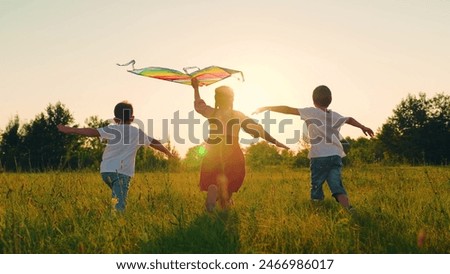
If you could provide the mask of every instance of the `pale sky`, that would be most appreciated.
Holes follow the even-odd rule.
[[[205,67],[215,65],[243,71],[245,82],[232,78],[206,88],[201,88],[201,94],[207,103],[214,105],[214,88],[223,84],[229,85],[235,89],[235,108],[260,121],[264,114],[250,115],[257,107],[268,105],[287,105],[293,107],[312,107],[311,92],[317,85],[325,84],[333,91],[333,102],[329,107],[345,116],[350,116],[377,131],[390,115],[397,104],[410,93],[426,92],[430,97],[441,91],[448,94],[450,86],[450,0],[336,1],[332,0],[304,1],[297,0],[257,1],[166,0],[162,1],[62,1],[0,0],[0,90],[2,101],[0,112],[0,129],[4,129],[11,118],[17,114],[23,123],[31,120],[50,103],[62,102],[74,115],[76,123],[83,125],[86,118],[95,114],[104,119],[112,118],[112,110],[116,103],[125,99],[133,103],[136,117],[142,120],[153,119],[154,128],[151,134],[156,138],[163,138],[163,119],[172,119],[176,110],[183,119],[194,109],[192,87],[134,75],[115,65],[136,59],[136,68],[159,66],[180,70],[188,66]],[[271,118],[292,118],[294,125],[283,134],[278,132],[278,126],[271,127],[271,133],[282,142],[303,126],[299,117],[272,114]],[[173,144],[182,156],[192,144],[188,142],[187,127],[181,127],[181,137],[185,137],[186,144]],[[363,135],[360,130],[347,125],[342,128],[342,135],[356,138]],[[202,139],[202,126],[198,126],[194,135]],[[169,122],[169,135],[174,136],[173,127]],[[196,114],[203,124],[205,119]],[[299,145],[290,144],[293,150]]]

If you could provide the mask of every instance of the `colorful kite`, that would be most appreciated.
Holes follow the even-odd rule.
[[[132,70],[127,70],[130,72],[139,75],[159,79],[173,82],[187,85],[191,85],[191,78],[198,78],[200,86],[207,86],[229,77],[235,74],[240,74],[244,81],[243,74],[241,71],[215,66],[210,66],[201,70],[197,67],[189,67],[183,68],[185,73],[173,69],[158,67],[148,67],[140,69],[135,69],[134,67],[135,61],[133,60],[125,64],[116,64],[120,66],[125,66],[132,65]],[[193,72],[189,73],[190,70],[194,70]]]

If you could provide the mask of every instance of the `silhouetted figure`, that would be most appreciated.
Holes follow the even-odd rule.
[[[206,154],[203,159],[201,167],[200,182],[200,189],[207,192],[206,203],[206,210],[211,211],[214,209],[217,199],[222,209],[227,209],[231,203],[231,197],[233,193],[238,191],[242,184],[245,177],[245,163],[244,156],[239,143],[239,133],[241,128],[254,137],[260,137],[280,147],[288,149],[284,144],[280,143],[264,130],[263,127],[242,113],[233,109],[234,94],[232,89],[227,86],[221,86],[215,89],[215,107],[208,106],[200,97],[198,83],[197,79],[192,79],[192,85],[194,89],[194,102],[195,110],[209,120],[209,137],[206,143]]]

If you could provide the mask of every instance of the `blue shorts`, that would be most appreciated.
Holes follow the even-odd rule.
[[[117,199],[115,207],[118,211],[124,211],[126,206],[128,193],[131,177],[123,174],[112,172],[102,172],[101,175],[104,181],[112,191],[112,198]]]
[[[343,166],[341,157],[336,155],[333,156],[310,158],[311,182],[311,199],[316,200],[324,200],[323,184],[326,180],[334,198],[338,195],[347,193],[342,183],[341,174],[342,166]]]

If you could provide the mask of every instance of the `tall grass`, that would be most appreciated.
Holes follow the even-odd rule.
[[[320,204],[311,204],[309,200],[309,169],[292,171],[288,169],[248,172],[244,185],[234,197],[235,207],[227,212],[205,213],[204,208],[204,194],[198,190],[198,172],[172,173],[139,173],[133,178],[126,213],[118,214],[111,210],[111,193],[97,173],[0,173],[0,253],[9,253],[199,253],[369,253],[450,253],[450,167],[385,167],[367,166],[357,168],[349,167],[344,170],[343,178],[351,201],[358,211],[350,216],[329,196],[329,190],[325,186],[326,200]]]

